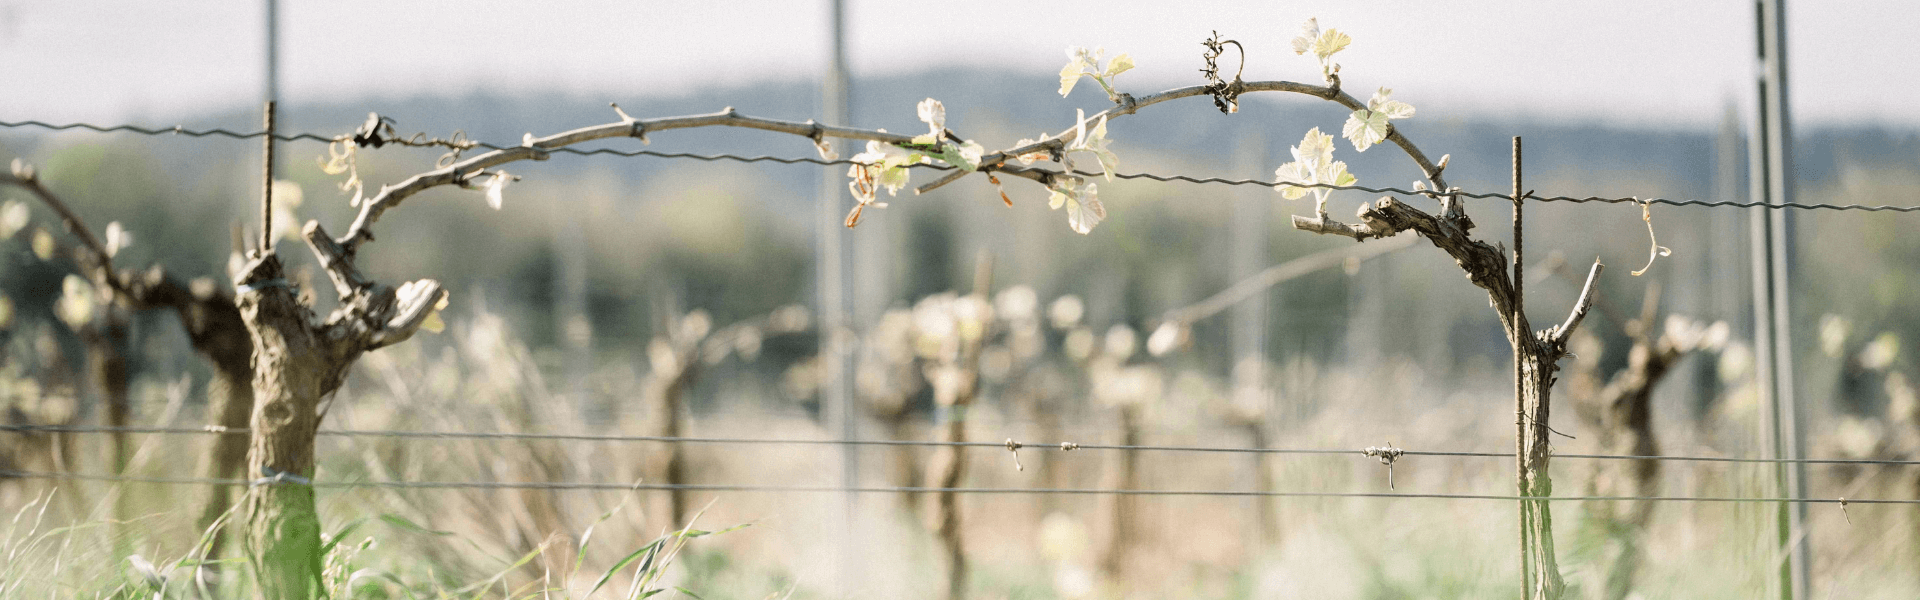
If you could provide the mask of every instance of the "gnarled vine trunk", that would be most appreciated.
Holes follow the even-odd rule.
[[[239,518],[245,523],[247,550],[263,595],[273,599],[308,600],[321,592],[321,535],[312,480],[315,474],[314,439],[329,397],[340,387],[350,366],[365,352],[409,339],[445,299],[445,292],[435,280],[420,280],[395,288],[368,281],[353,267],[350,252],[330,238],[317,222],[309,222],[303,231],[309,245],[328,271],[342,302],[323,322],[318,322],[289,286],[279,259],[271,250],[263,251],[240,270],[238,304],[252,340],[254,372],[247,478],[257,478],[246,495]]]
[[[1500,320],[1514,353],[1516,418],[1516,484],[1520,500],[1520,535],[1524,593],[1527,598],[1557,599],[1565,590],[1555,558],[1551,514],[1546,498],[1551,495],[1549,426],[1551,391],[1558,360],[1566,354],[1566,343],[1592,306],[1594,284],[1604,266],[1594,262],[1578,300],[1565,322],[1542,331],[1532,330],[1525,315],[1519,269],[1519,200],[1524,197],[1516,174],[1514,187],[1516,243],[1511,272],[1505,249],[1473,238],[1468,233],[1474,225],[1457,198],[1440,193],[1441,212],[1432,215],[1388,196],[1360,208],[1356,215],[1361,224],[1344,224],[1322,215],[1292,217],[1295,229],[1349,237],[1359,241],[1387,237],[1407,231],[1415,232],[1449,254],[1475,285],[1487,291],[1491,306]],[[1423,157],[1414,156],[1437,184],[1438,169],[1428,167]],[[1519,142],[1515,140],[1517,174]]]
[[[936,426],[939,441],[945,443],[934,451],[928,471],[930,487],[946,489],[958,488],[966,473],[965,448],[957,444],[967,441],[967,420],[978,391],[980,354],[989,323],[977,323],[980,332],[973,336],[958,335],[943,343],[940,360],[924,369],[942,417]],[[968,568],[961,535],[962,525],[958,494],[952,491],[938,491],[934,497],[934,509],[929,516],[930,525],[939,539],[947,565],[948,587],[945,600],[962,600],[966,595]],[[982,251],[976,262],[971,300],[984,306],[990,293],[992,267],[990,255]]]
[[[1528,335],[1515,349],[1517,355],[1519,420],[1517,484],[1519,494],[1530,499],[1520,500],[1522,565],[1529,598],[1558,598],[1564,590],[1564,583],[1558,569],[1552,532],[1552,520],[1549,502],[1553,489],[1548,470],[1551,454],[1549,435],[1550,394],[1556,368],[1545,351]]]
[[[255,401],[251,417],[247,477],[259,479],[251,486],[242,507],[248,553],[265,598],[303,600],[321,595],[321,533],[311,481],[315,473],[314,440],[321,417],[321,400],[338,388],[356,351],[344,353],[311,326],[312,314],[285,286],[282,269],[276,255],[266,255],[241,283],[259,288],[239,297],[239,306],[253,336],[255,373],[252,385]]]

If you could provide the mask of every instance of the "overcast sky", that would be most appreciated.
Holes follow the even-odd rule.
[[[1214,29],[1251,47],[1247,79],[1315,80],[1312,63],[1286,50],[1301,21],[1309,17],[1352,34],[1355,43],[1339,57],[1348,86],[1358,92],[1384,85],[1428,115],[1505,113],[1521,116],[1710,129],[1728,101],[1750,102],[1754,49],[1752,3],[1738,0],[1481,1],[1383,0],[1313,3],[1212,0],[1188,8],[1134,0],[921,2],[850,0],[850,53],[856,75],[895,74],[958,64],[1006,67],[1051,74],[1065,63],[1065,45],[1099,46],[1131,53],[1140,68],[1125,78],[1127,89],[1150,91],[1197,82],[1199,41]],[[283,98],[297,102],[329,97],[346,100],[489,91],[564,90],[598,101],[679,93],[702,86],[746,84],[763,78],[810,79],[822,70],[827,42],[825,1],[692,2],[281,0]],[[0,0],[0,119],[169,122],[257,100],[262,83],[263,2]],[[1920,127],[1910,96],[1920,85],[1914,32],[1920,29],[1920,4],[1909,0],[1859,0],[1847,2],[1788,2],[1792,108],[1802,124],[1867,123]]]

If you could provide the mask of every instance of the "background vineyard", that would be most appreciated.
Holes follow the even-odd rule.
[[[992,343],[1007,362],[983,361],[984,394],[967,422],[974,439],[1120,444],[1131,411],[1140,444],[1349,449],[1345,456],[1027,450],[971,450],[965,488],[1239,490],[1509,494],[1511,463],[1488,457],[1402,457],[1392,488],[1364,447],[1501,452],[1510,446],[1508,349],[1482,299],[1437,252],[1401,252],[1289,281],[1257,299],[1257,337],[1224,314],[1196,324],[1189,346],[1162,358],[1140,349],[1154,320],[1268,265],[1343,245],[1287,226],[1293,207],[1266,188],[1132,180],[1102,188],[1114,217],[1086,239],[1069,232],[1030,189],[1008,209],[984,181],[967,181],[872,212],[853,233],[863,426],[872,438],[931,440],[936,413],[916,373],[881,369],[903,310],[945,291],[969,292],[984,254],[1004,331],[1033,330],[1041,352],[1020,353],[1011,334]],[[713,331],[810,302],[813,166],[605,156],[527,165],[503,212],[488,211],[472,192],[437,190],[390,219],[386,247],[362,266],[385,278],[429,272],[455,293],[447,331],[369,354],[334,401],[329,429],[658,435],[662,399],[650,382],[672,367],[649,348],[699,310]],[[1081,597],[1113,589],[1185,597],[1454,597],[1510,594],[1513,503],[1446,499],[1178,497],[999,494],[961,500],[978,597]],[[1795,341],[1814,457],[1920,458],[1914,353],[1898,346],[1918,334],[1912,278],[1920,250],[1899,213],[1796,212]],[[378,542],[351,559],[423,590],[460,588],[504,573],[508,590],[568,569],[564,551],[508,567],[548,539],[565,548],[604,512],[580,576],[590,579],[674,522],[665,491],[366,488],[322,491],[324,524],[390,514],[438,534],[389,525],[355,531]],[[1650,283],[1661,286],[1663,312],[1732,325],[1728,349],[1685,359],[1655,394],[1656,425],[1668,454],[1757,456],[1745,211],[1657,207],[1652,224],[1673,255],[1639,278],[1611,271],[1576,355],[1603,378],[1627,365],[1628,325]],[[24,157],[93,224],[128,223],[139,237],[117,260],[199,275],[224,274],[231,245],[223,224],[252,219],[258,147],[250,141],[14,128],[0,133],[0,154]],[[922,494],[859,493],[854,566],[832,553],[842,498],[833,492],[691,491],[703,524],[756,526],[697,542],[669,577],[706,598],[833,597],[842,568],[860,574],[859,596],[931,596],[944,586]],[[1508,136],[1527,137],[1530,187],[1554,194],[1743,200],[1746,151],[1739,130],[1655,130],[1470,115],[1410,121],[1403,128],[1453,158],[1448,174],[1467,190],[1503,190]],[[19,480],[0,481],[0,506],[55,526],[85,524],[0,571],[35,592],[142,585],[120,556],[180,557],[198,537],[192,510],[208,486]],[[319,481],[657,482],[666,443],[450,439],[321,437]],[[80,342],[51,312],[69,267],[35,258],[25,232],[6,241],[0,288],[14,307],[5,337],[4,414],[12,425],[98,423]],[[792,326],[707,367],[685,390],[684,436],[821,440],[815,327]],[[1334,123],[1343,111],[1307,102],[1250,99],[1230,118],[1195,100],[1128,123],[1123,171],[1266,179],[1304,123]],[[1771,506],[1674,502],[1655,507],[1641,542],[1649,553],[1642,589],[1651,597],[1754,597],[1771,576]],[[912,102],[937,96],[974,137],[1009,140],[1031,135],[1086,99],[1050,97],[1051,78],[993,71],[953,71],[858,82],[861,124],[913,131]],[[426,96],[403,102],[298,103],[286,107],[283,131],[349,132],[371,108],[413,130],[499,142],[608,120],[600,98]],[[1920,529],[1913,506],[1817,505],[1812,516],[1818,590],[1840,597],[1911,597],[1920,585],[1910,566]],[[1920,184],[1920,136],[1902,129],[1803,129],[1796,173],[1803,200],[1910,207]],[[140,315],[132,328],[135,424],[192,427],[204,423],[205,368],[170,317]],[[1645,224],[1634,206],[1553,204],[1531,210],[1529,255],[1636,268],[1646,252]],[[832,487],[839,469],[837,448],[682,444],[687,483]],[[708,90],[685,97],[622,104],[633,115],[701,113],[727,105],[775,118],[808,119],[816,91],[792,85]],[[99,436],[0,433],[0,469],[106,473]],[[1900,464],[1813,467],[1812,497],[1913,499],[1920,471]],[[1771,486],[1763,465],[1681,463],[1663,470],[1664,496],[1767,497]],[[321,144],[287,143],[285,177],[302,191],[296,214],[334,224],[352,215],[316,162]],[[1563,509],[1560,537],[1570,581],[1594,588],[1608,536],[1582,502]],[[651,150],[807,157],[806,140],[767,141],[751,132],[654,135]],[[191,477],[213,435],[142,436],[130,476]],[[915,484],[930,448],[863,448],[861,480],[877,487]],[[1137,332],[1122,367],[1139,389],[1102,393],[1095,363],[1123,325]],[[386,183],[418,171],[436,152],[392,149],[362,156],[362,177]],[[1419,175],[1384,152],[1348,157],[1373,185],[1413,180]],[[1258,342],[1266,359],[1249,397],[1234,388],[1237,351]],[[1546,277],[1527,286],[1538,306],[1571,304],[1578,282]],[[1565,410],[1556,450],[1580,453],[1598,436]],[[1567,459],[1554,467],[1564,495],[1581,495],[1595,465]],[[1267,258],[1247,265],[1226,232],[1257,230]],[[1056,328],[1045,311],[1068,294],[1085,301],[1077,323]],[[184,123],[246,130],[257,117],[236,110]],[[136,521],[109,525],[106,497],[126,495]],[[1373,196],[1336,193],[1335,216]],[[1078,330],[1098,341],[1089,354],[1068,350]],[[1025,318],[1009,291],[1023,288],[1035,299]],[[366,582],[366,594],[401,595],[394,583]],[[1489,224],[1501,201],[1469,201]],[[33,224],[58,232],[56,221],[36,207]],[[327,286],[300,281],[327,305]]]

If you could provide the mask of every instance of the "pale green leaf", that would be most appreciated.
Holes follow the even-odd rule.
[[[1362,110],[1352,112],[1343,129],[1343,136],[1354,144],[1356,150],[1363,152],[1386,138],[1388,131],[1388,115],[1379,111]]]
[[[1083,109],[1076,109],[1076,123],[1075,136],[1073,144],[1078,145],[1084,143],[1087,133],[1086,121]]]
[[[1111,60],[1108,64],[1105,73],[1106,77],[1112,77],[1136,67],[1129,54],[1122,53]]]
[[[1097,198],[1097,184],[1088,183],[1078,196],[1068,200],[1066,209],[1070,227],[1073,231],[1085,235],[1106,218],[1106,212],[1103,205]]]
[[[1276,170],[1276,178],[1279,182],[1288,183],[1311,183],[1310,170],[1303,164],[1299,162],[1291,162],[1283,165]],[[1291,200],[1300,198],[1306,194],[1307,188],[1283,185],[1274,188],[1285,198]]]
[[[903,166],[894,166],[896,167],[883,168],[876,177],[877,184],[886,188],[890,196],[897,195],[898,190],[904,187],[909,183],[910,175],[907,169]]]
[[[1323,164],[1332,160],[1332,153],[1334,149],[1332,136],[1321,132],[1318,127],[1314,127],[1304,136],[1300,145],[1292,148],[1292,153],[1296,161],[1313,165]]]
[[[31,247],[35,256],[41,260],[51,260],[56,249],[56,242],[52,234],[43,228],[35,228],[31,242]]]
[[[1302,34],[1292,40],[1292,47],[1297,55],[1303,55],[1312,50],[1316,40],[1320,37],[1320,30],[1317,24],[1317,18],[1310,18],[1301,26]]]
[[[1062,97],[1067,97],[1080,79],[1086,65],[1078,61],[1072,61],[1059,72],[1061,86],[1059,92]]]
[[[0,239],[9,239],[29,223],[31,215],[29,207],[23,202],[18,200],[8,200],[0,209]]]
[[[1117,156],[1108,148],[1110,141],[1106,138],[1107,130],[1107,117],[1103,114],[1090,132],[1086,129],[1084,120],[1079,121],[1076,130],[1077,136],[1074,142],[1068,147],[1068,151],[1082,151],[1094,154],[1101,165],[1105,178],[1111,182],[1117,163]],[[1083,110],[1079,115],[1084,116]]]
[[[1323,60],[1329,59],[1332,55],[1346,48],[1351,42],[1351,37],[1335,29],[1329,29],[1324,32],[1314,41],[1313,50],[1317,57]]]
[[[503,171],[497,171],[485,186],[485,194],[488,205],[495,210],[501,210],[503,202],[503,191],[507,184],[516,178]]]
[[[962,170],[970,172],[978,169],[980,159],[984,152],[984,147],[970,140],[962,144],[945,143],[942,147],[942,152],[937,158],[943,162]]]
[[[117,221],[113,221],[107,226],[106,231],[105,249],[109,257],[115,256],[119,250],[131,246],[133,242],[133,234]]]
[[[95,294],[92,284],[78,275],[67,274],[62,283],[62,295],[55,303],[55,313],[60,320],[77,330],[92,320],[95,304]]]
[[[1331,175],[1326,183],[1338,186],[1349,186],[1353,185],[1357,182],[1357,178],[1348,171],[1345,162],[1337,161],[1331,165]]]

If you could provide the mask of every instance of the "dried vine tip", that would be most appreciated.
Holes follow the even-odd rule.
[[[1060,449],[1063,451],[1069,451],[1078,449],[1079,447],[1078,443],[1068,442],[1062,442],[1060,445]]]
[[[1011,438],[1005,440],[1005,447],[1012,453],[1015,464],[1018,471],[1024,471],[1024,467],[1019,458],[1018,451],[1023,445]]]
[[[631,123],[637,120],[626,113],[615,102],[610,102],[609,105],[625,123]]]

